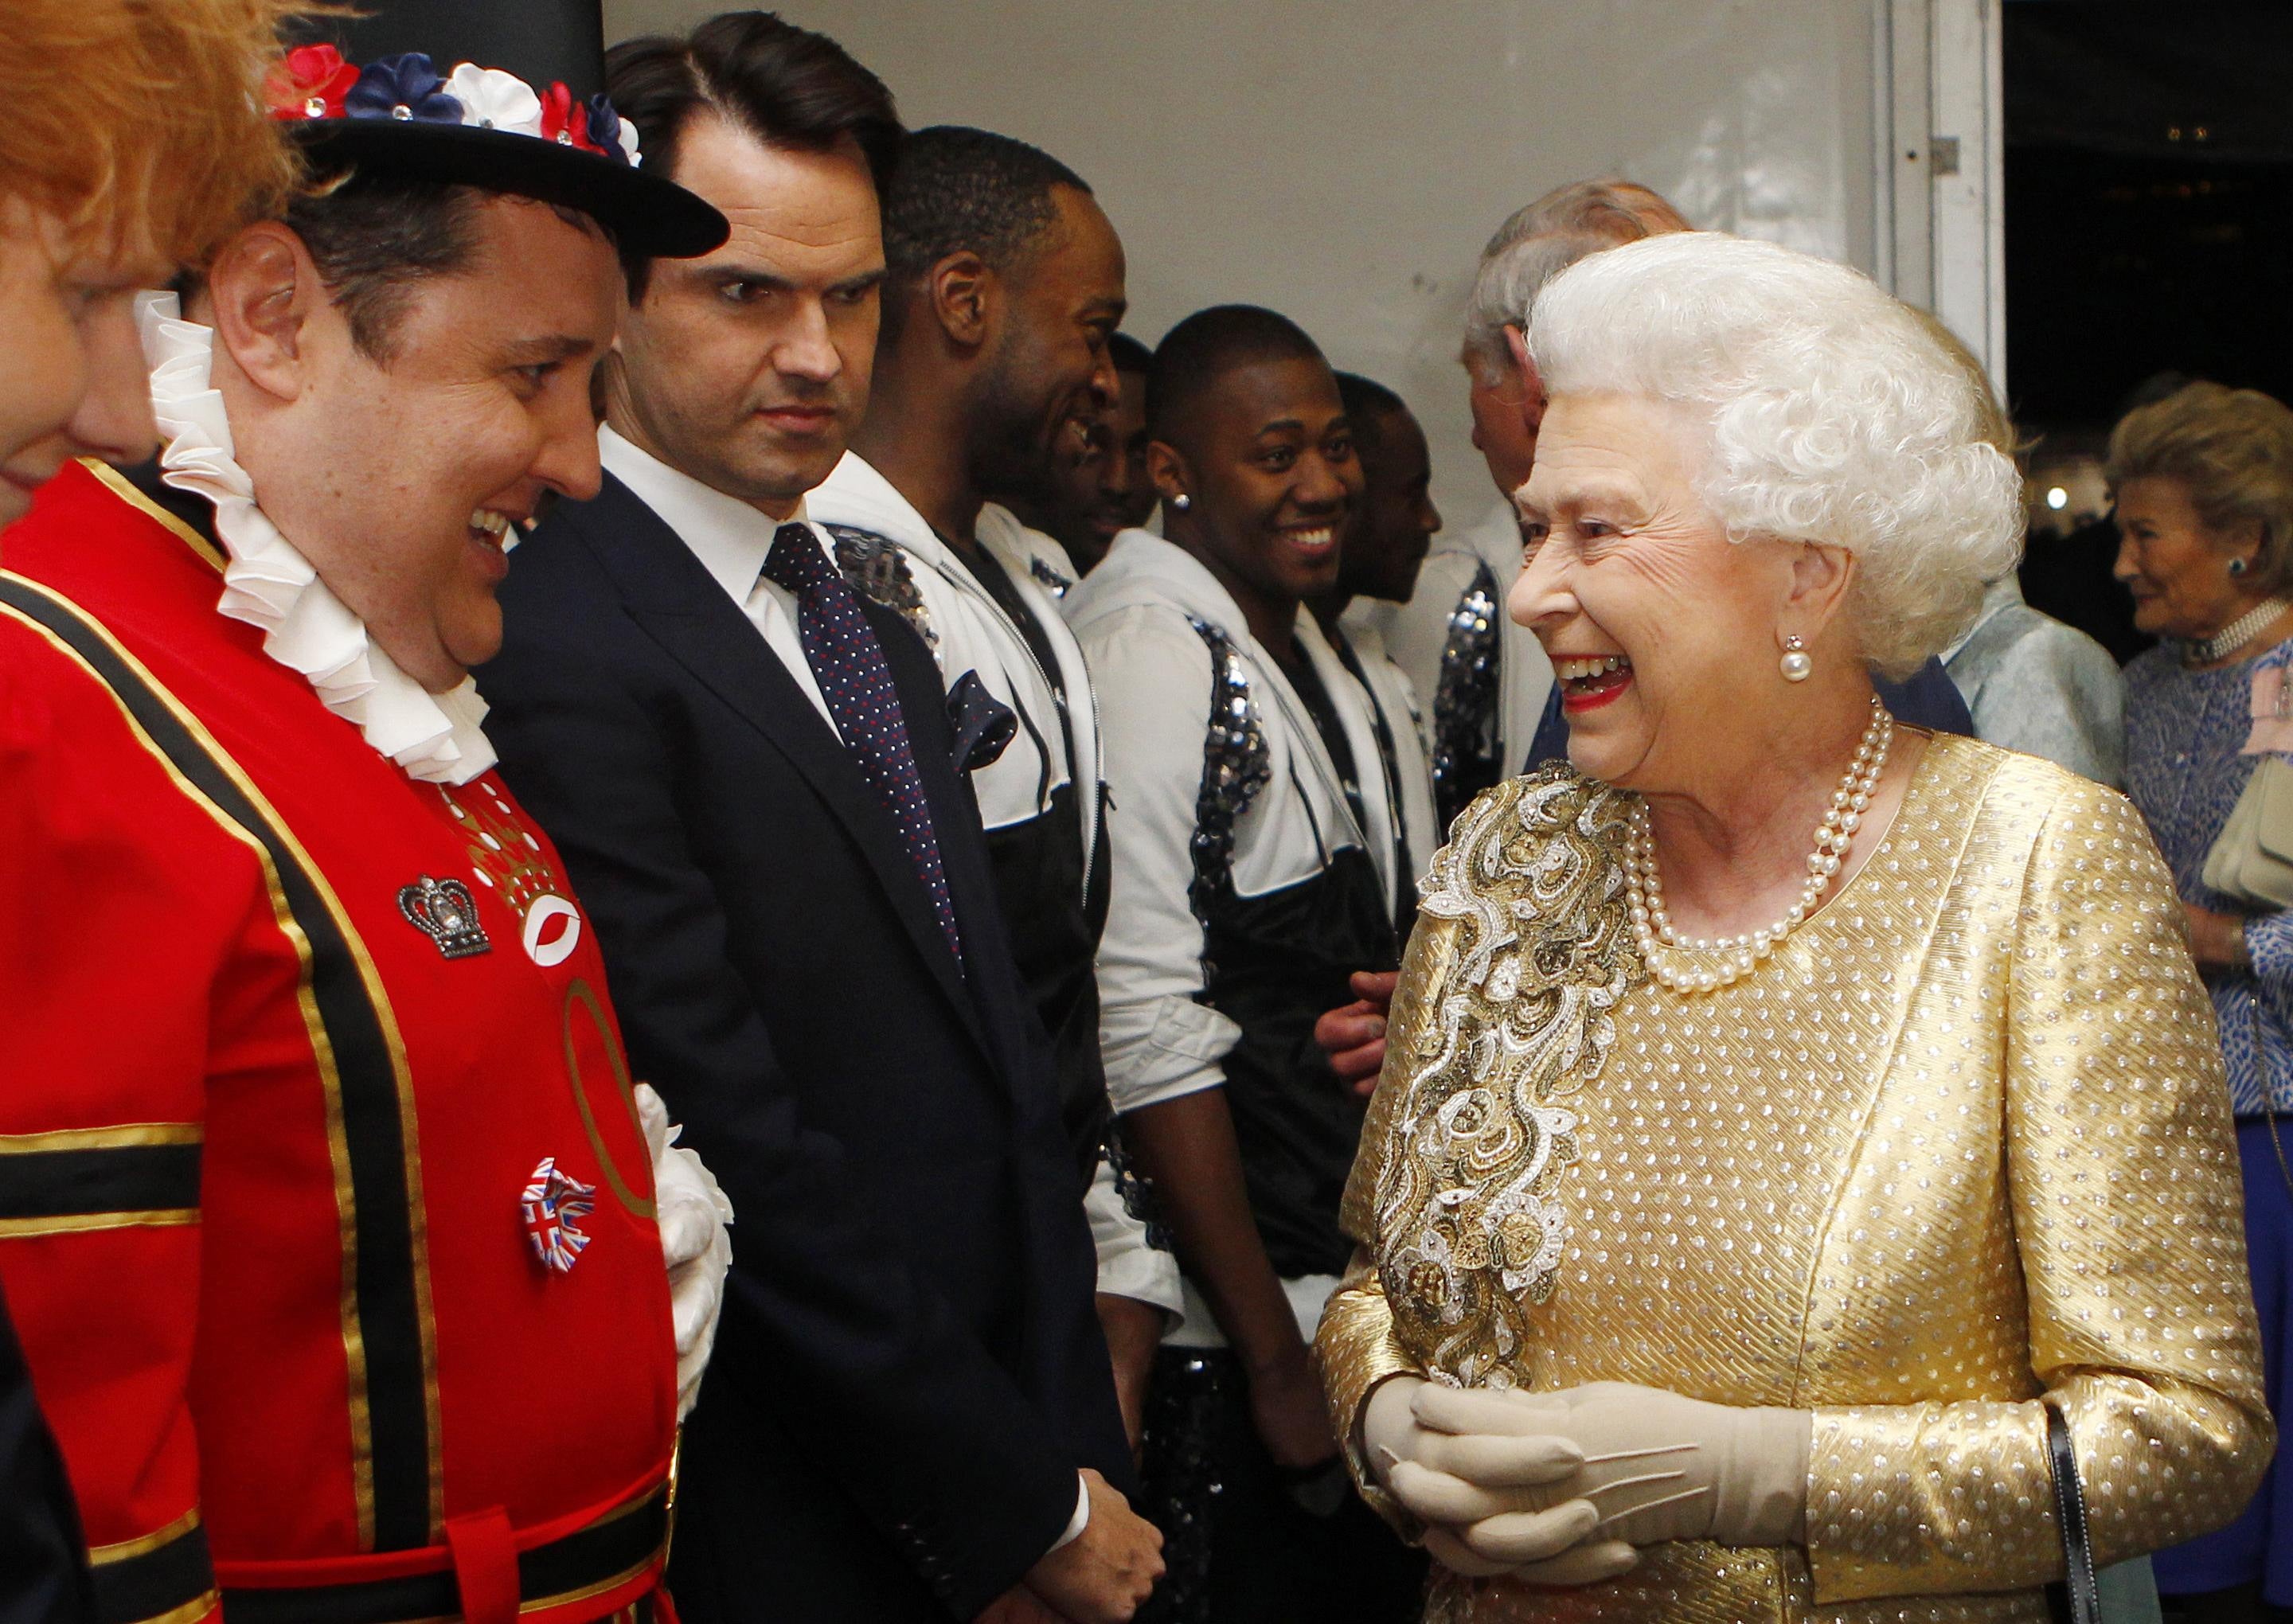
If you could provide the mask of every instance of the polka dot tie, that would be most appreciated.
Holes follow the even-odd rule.
[[[961,941],[933,824],[887,660],[856,596],[831,562],[816,535],[800,522],[780,526],[765,564],[764,574],[798,597],[798,632],[809,665],[847,748],[871,788],[891,814],[951,949],[961,964]]]

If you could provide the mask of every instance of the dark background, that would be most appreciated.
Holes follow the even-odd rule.
[[[2007,376],[2018,417],[2032,427],[2106,429],[2124,397],[2145,378],[2167,369],[2293,399],[2293,4],[2207,4],[2160,0],[2021,0],[2004,8]]]
[[[2208,4],[2189,0],[2012,0],[2003,10],[2007,377],[2011,408],[2028,442],[2035,490],[2060,481],[2082,494],[2055,524],[2040,507],[2020,574],[2030,603],[2094,635],[2123,662],[2151,642],[2133,626],[2130,601],[2111,576],[2119,541],[2100,495],[2099,471],[2111,424],[2135,403],[2168,392],[2168,384],[2197,376],[2293,400],[2293,4]]]

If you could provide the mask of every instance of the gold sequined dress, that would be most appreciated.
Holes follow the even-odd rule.
[[[2036,759],[1941,736],[1925,747],[1898,817],[1861,871],[1748,977],[1713,993],[1677,993],[1646,977],[1633,941],[1619,864],[1631,797],[1558,767],[1497,787],[1462,819],[1435,864],[1393,1009],[1388,1057],[1343,1216],[1362,1252],[1323,1321],[1317,1346],[1342,1436],[1386,1375],[1545,1391],[1601,1379],[1641,1383],[1709,1402],[1813,1410],[1806,1545],[1751,1551],[1693,1541],[1654,1546],[1625,1579],[1575,1591],[1436,1574],[1429,1620],[2039,1621],[2063,1562],[2050,1489],[2042,1392],[2066,1413],[2081,1466],[2100,1563],[2160,1547],[2227,1521],[2248,1497],[2273,1445],[2244,1254],[2237,1159],[2210,1008],[2184,944],[2172,884],[2139,817],[2121,796]],[[1414,1531],[1354,1459],[1365,1494],[1406,1533]]]

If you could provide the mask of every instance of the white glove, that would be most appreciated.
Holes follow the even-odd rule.
[[[695,1151],[674,1145],[680,1129],[671,1125],[666,1105],[649,1084],[638,1083],[634,1095],[652,1159],[658,1221],[670,1289],[680,1423],[693,1408],[713,1345],[732,1254],[727,1227],[734,1217],[729,1200]]]
[[[1614,1578],[1635,1566],[1638,1555],[1629,1544],[1598,1534],[1601,1512],[1574,1488],[1584,1466],[1584,1453],[1554,1425],[1568,1415],[1565,1404],[1466,1411],[1479,1426],[1464,1426],[1443,1402],[1467,1397],[1413,1377],[1396,1377],[1380,1385],[1363,1409],[1364,1450],[1381,1485],[1427,1526],[1425,1547],[1446,1566],[1470,1578],[1503,1573],[1533,1585],[1578,1586]]]
[[[1717,1405],[1643,1386],[1603,1383],[1544,1394],[1430,1387],[1413,1395],[1417,1424],[1448,1434],[1453,1450],[1511,1434],[1573,1449],[1583,1465],[1563,1481],[1532,1483],[1523,1475],[1503,1480],[1517,1486],[1496,1489],[1489,1477],[1417,1488],[1411,1507],[1423,1517],[1464,1526],[1460,1536],[1470,1549],[1485,1555],[1502,1555],[1523,1515],[1558,1510],[1571,1496],[1600,1507],[1599,1538],[1639,1547],[1669,1540],[1709,1539],[1736,1547],[1771,1547],[1800,1540],[1811,1430],[1811,1411]],[[1456,1478],[1472,1475],[1451,1465]]]

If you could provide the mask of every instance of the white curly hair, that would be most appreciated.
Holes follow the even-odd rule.
[[[2024,529],[2020,476],[2013,460],[1988,440],[1995,411],[1980,384],[1912,311],[1857,271],[1774,244],[1709,231],[1663,235],[1586,256],[1544,287],[1533,309],[1527,343],[1550,394],[1621,392],[1683,406],[1706,427],[1697,489],[1732,540],[1762,537],[1838,545],[1856,557],[1852,620],[1865,658],[1884,675],[1901,679],[1957,640],[1973,621],[1986,586],[2015,565]]]

